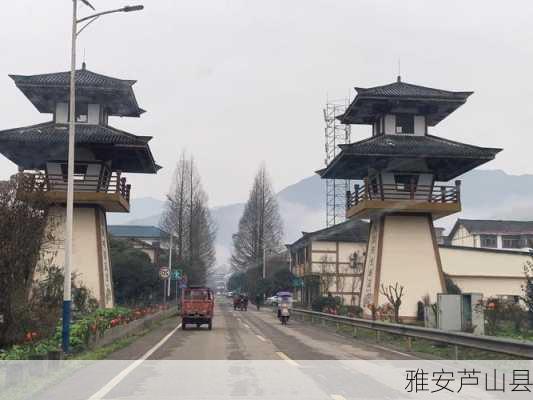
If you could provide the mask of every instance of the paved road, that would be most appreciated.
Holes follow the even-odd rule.
[[[291,320],[288,326],[282,326],[270,309],[259,311],[234,311],[226,299],[221,299],[216,303],[213,330],[191,328],[184,331],[179,328],[180,321],[176,318],[168,319],[161,325],[126,348],[112,354],[107,361],[83,365],[63,382],[48,389],[38,399],[70,400],[79,399],[99,400],[106,399],[248,399],[328,399],[338,400],[356,398],[399,398],[404,386],[404,370],[393,369],[387,373],[387,366],[364,360],[388,360],[409,359],[408,355],[363,343],[341,336],[330,330]],[[396,369],[392,362],[389,366]]]
[[[158,349],[148,359],[153,360],[278,360],[287,357],[293,360],[343,360],[410,359],[410,355],[359,342],[336,334],[330,330],[293,320],[286,326],[282,326],[272,311],[266,308],[258,312],[250,307],[248,311],[234,311],[227,299],[219,299],[216,305],[213,329],[209,331],[205,326],[199,329],[191,326],[186,330],[178,330]],[[139,358],[177,326],[180,321],[172,319],[166,321],[162,326],[128,347],[112,354],[109,359],[121,360]]]

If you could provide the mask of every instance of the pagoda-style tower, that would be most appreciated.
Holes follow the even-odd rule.
[[[73,245],[73,271],[98,300],[102,307],[113,307],[112,275],[109,255],[106,212],[129,212],[130,188],[123,173],[156,173],[159,168],[155,163],[148,144],[151,137],[134,135],[109,126],[108,121],[109,116],[138,117],[145,111],[138,106],[132,87],[135,81],[118,79],[94,73],[86,69],[85,65],[76,72],[76,127]],[[23,185],[19,194],[29,196],[37,192],[44,192],[45,197],[51,204],[49,222],[56,244],[44,256],[52,259],[55,265],[64,266],[64,232],[67,191],[67,161],[70,72],[28,76],[12,75],[15,84],[33,104],[39,112],[53,115],[53,121],[27,127],[0,131],[0,152],[18,166],[21,173]]]
[[[433,220],[461,211],[460,180],[451,185],[445,183],[493,159],[501,149],[478,147],[430,135],[427,129],[436,125],[465,102],[472,92],[456,92],[441,90],[405,83],[399,77],[396,83],[370,88],[356,88],[357,95],[346,111],[339,119],[346,124],[363,124],[372,126],[372,137],[351,144],[341,145],[341,151],[329,165],[318,173],[325,179],[362,180],[362,184],[356,184],[353,191],[347,192],[347,217],[371,219],[371,227],[361,291],[360,304],[368,315],[370,305],[382,305],[388,302],[380,292],[381,283],[386,287],[397,283],[405,288],[399,315],[407,319],[416,317],[417,303],[427,294],[436,302],[436,294],[446,291],[438,247],[434,231]]]

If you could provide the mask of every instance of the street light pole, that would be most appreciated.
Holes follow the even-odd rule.
[[[264,281],[266,278],[266,247],[263,247],[263,260],[262,277]]]
[[[70,88],[69,111],[68,156],[67,171],[67,201],[66,205],[65,238],[64,292],[63,298],[62,333],[62,349],[64,353],[69,353],[71,310],[71,303],[72,299],[71,288],[71,280],[73,260],[73,219],[74,197],[74,174],[75,152],[76,108],[76,93],[75,89],[76,73],[76,47],[77,37],[89,24],[103,15],[118,12],[124,12],[139,11],[143,9],[143,6],[127,6],[119,9],[98,13],[78,20],[77,16],[78,12],[78,0],[73,0],[71,51]],[[78,24],[88,20],[90,21],[78,31]],[[86,1],[82,1],[86,4],[91,5]]]
[[[167,297],[171,297],[171,291],[172,271],[172,262],[173,242],[173,235],[174,234],[170,233],[169,253],[169,260],[168,264],[169,268],[169,274],[167,292]]]
[[[65,229],[66,233],[65,248],[64,285],[63,313],[62,330],[62,348],[65,353],[69,352],[70,331],[71,309],[71,281],[72,259],[73,223],[74,178],[75,127],[75,87],[76,47],[77,25],[77,0],[73,0],[72,35],[71,61],[70,82],[70,102],[68,153],[68,160],[67,167],[68,171],[67,186],[66,225]]]

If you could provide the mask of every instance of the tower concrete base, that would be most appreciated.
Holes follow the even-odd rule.
[[[114,300],[106,218],[105,212],[100,206],[74,206],[73,242],[73,265],[72,270],[76,277],[76,281],[82,284],[90,290],[92,296],[97,299],[100,307],[113,307]],[[43,248],[41,261],[49,265],[54,265],[62,268],[64,264],[65,228],[66,210],[64,206],[56,205],[51,207],[48,222],[48,229],[54,240]]]
[[[380,290],[382,284],[386,287],[397,284],[404,287],[400,315],[403,319],[410,320],[417,317],[417,302],[422,300],[424,296],[429,295],[431,302],[435,302],[437,293],[445,292],[445,282],[431,214],[423,215],[391,214],[372,219],[362,286],[361,291],[361,307],[363,307],[365,316],[371,316],[369,305],[381,306],[389,303]]]

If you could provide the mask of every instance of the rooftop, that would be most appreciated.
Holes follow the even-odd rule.
[[[399,159],[404,158],[409,160],[420,159],[426,160],[429,169],[436,173],[436,179],[440,181],[448,181],[472,169],[493,159],[501,149],[480,147],[453,141],[430,135],[419,136],[411,135],[380,135],[350,144],[340,145],[341,151],[327,167],[317,172],[322,178],[347,179],[361,179],[368,175],[368,168],[382,169],[384,159]]]
[[[137,81],[120,79],[102,75],[88,70],[84,68],[76,71],[76,97],[78,102],[95,103],[105,104],[110,115],[138,117],[145,111],[138,106],[132,87]],[[36,107],[42,113],[54,113],[56,102],[68,102],[70,83],[70,71],[35,75],[10,75],[16,85]]]
[[[387,98],[394,97],[404,97],[417,98],[436,99],[459,100],[463,101],[473,93],[469,91],[452,91],[437,89],[409,83],[401,81],[399,76],[397,81],[389,84],[367,88],[355,87],[357,92],[357,96],[361,98],[366,97],[383,97]]]
[[[112,160],[112,168],[126,172],[155,173],[160,168],[155,162],[147,142],[151,141],[151,136],[137,136],[106,125],[76,124],[76,145],[90,147],[101,161]],[[31,126],[0,131],[0,152],[16,164],[27,169],[43,169],[47,160],[67,160],[68,132],[68,124],[57,124],[52,121]]]
[[[302,237],[293,243],[287,245],[288,247],[297,248],[306,246],[309,242],[314,241],[350,242],[359,242],[366,243],[368,239],[370,224],[365,221],[353,219],[323,229],[312,232],[302,232]]]
[[[451,91],[427,87],[404,82],[398,77],[397,81],[389,84],[367,88],[355,87],[357,95],[344,114],[338,117],[343,123],[352,124],[371,124],[381,115],[399,110],[410,110],[414,113],[426,115],[429,126],[434,126],[460,106],[465,103],[467,99],[473,92],[465,91]]]
[[[166,232],[155,226],[141,225],[109,225],[108,230],[109,234],[117,238],[148,238],[161,240],[169,235]]]
[[[533,221],[502,220],[484,220],[462,219],[458,219],[450,235],[451,238],[453,232],[461,225],[467,229],[472,234],[507,234],[512,235],[529,234],[533,234]]]

